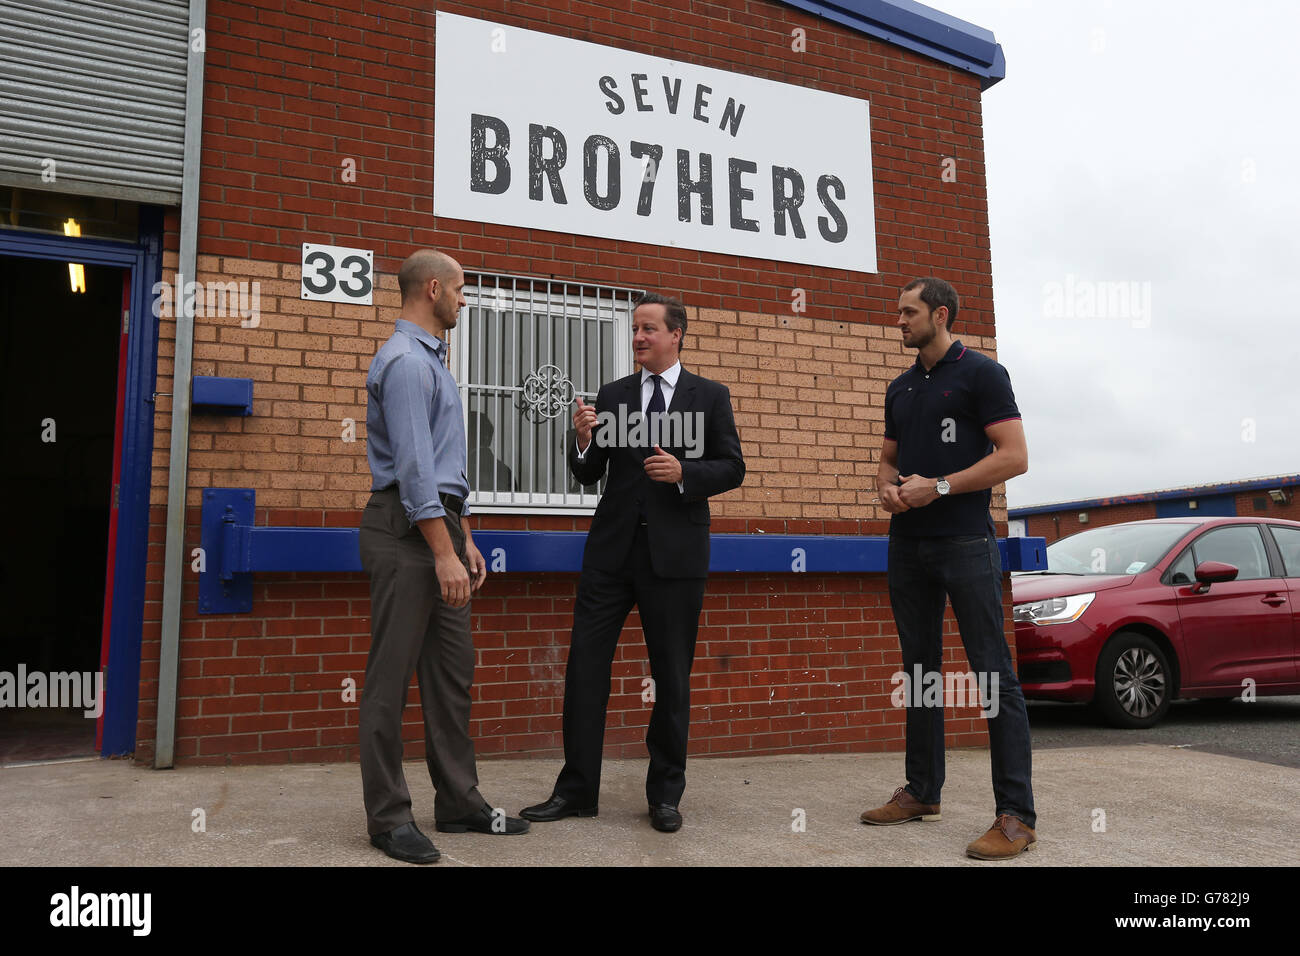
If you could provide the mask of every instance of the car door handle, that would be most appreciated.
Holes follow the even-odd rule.
[[[1285,597],[1273,594],[1269,594],[1262,598],[1260,602],[1276,607],[1286,603],[1286,599]]]

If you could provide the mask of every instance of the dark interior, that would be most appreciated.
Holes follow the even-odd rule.
[[[0,470],[0,501],[3,505],[4,548],[0,554],[0,591],[7,597],[0,621],[0,670],[16,676],[19,663],[30,672],[97,672],[100,664],[110,510],[123,274],[122,269],[85,265],[85,293],[72,292],[67,262],[0,256],[0,348],[5,412],[0,418],[6,466]],[[93,753],[96,721],[75,710],[0,707],[0,764]],[[54,442],[42,441],[45,419],[54,419]]]

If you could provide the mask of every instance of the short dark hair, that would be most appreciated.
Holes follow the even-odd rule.
[[[959,307],[958,294],[952,285],[940,278],[928,277],[913,280],[904,287],[903,292],[907,292],[917,288],[921,289],[920,298],[932,312],[940,307],[946,307],[948,311],[946,327],[950,332],[957,318]]]
[[[680,300],[651,291],[645,291],[637,299],[634,304],[633,311],[643,305],[660,304],[665,307],[665,321],[668,331],[681,330],[682,337],[679,341],[679,351],[680,353],[688,325],[686,308]]]

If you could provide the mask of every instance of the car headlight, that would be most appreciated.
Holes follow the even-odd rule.
[[[1019,622],[1030,622],[1037,625],[1066,623],[1076,621],[1095,599],[1095,592],[1060,597],[1013,606],[1013,620]]]

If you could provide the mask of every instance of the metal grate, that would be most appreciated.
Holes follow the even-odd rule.
[[[185,108],[188,60],[193,51],[187,0],[0,0],[0,185],[170,205],[180,204],[184,154]]]
[[[598,501],[598,493],[580,486],[569,473],[565,454],[573,433],[572,416],[576,396],[592,403],[601,384],[631,373],[630,316],[639,290],[512,276],[466,273],[466,305],[450,338],[451,366],[460,388],[466,420],[470,506],[483,511],[591,511]]]

